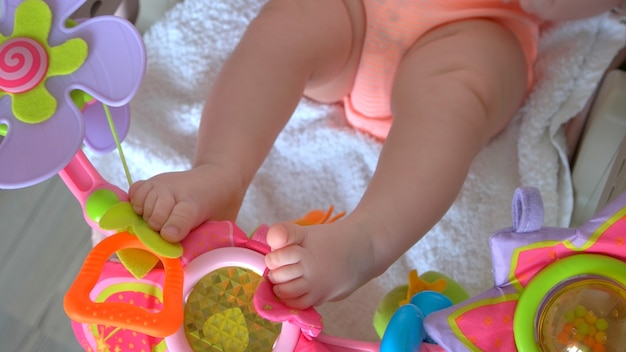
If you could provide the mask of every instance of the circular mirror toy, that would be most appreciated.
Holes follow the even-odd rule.
[[[232,222],[208,222],[198,227],[178,245],[166,242],[132,211],[126,191],[105,182],[82,152],[83,146],[105,153],[121,147],[120,142],[127,134],[130,121],[129,103],[141,83],[145,67],[145,50],[139,33],[125,20],[109,16],[74,21],[69,18],[85,0],[1,0],[0,31],[0,188],[27,187],[58,174],[81,205],[86,222],[108,236],[90,252],[63,302],[79,343],[87,351],[236,351],[541,351],[586,352],[621,351],[626,344],[626,193],[578,229],[543,228],[543,209],[539,192],[533,188],[518,188],[512,202],[513,227],[495,232],[490,239],[494,264],[494,287],[472,298],[455,282],[441,273],[409,273],[408,284],[392,290],[381,302],[373,321],[382,342],[357,341],[325,335],[320,315],[314,309],[292,310],[274,296],[271,284],[265,277],[264,255],[270,250],[265,241],[267,226],[262,225],[249,237]],[[302,225],[334,221],[332,208],[327,212],[313,211],[296,222]]]

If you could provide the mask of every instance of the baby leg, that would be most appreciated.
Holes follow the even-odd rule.
[[[521,104],[527,89],[528,67],[522,47],[514,34],[500,23],[485,19],[476,19],[456,22],[434,29],[419,40],[405,56],[396,74],[392,97],[392,108],[394,122],[383,149],[376,173],[355,213],[360,221],[365,221],[370,214],[377,214],[379,232],[375,233],[373,238],[379,273],[383,271],[434,226],[447,211],[460,191],[474,158],[490,140],[506,126]]]
[[[164,238],[171,241],[178,241],[184,238],[190,230],[206,220],[235,219],[247,187],[301,98],[306,85],[314,83],[321,85],[344,69],[353,49],[353,31],[351,14],[343,3],[335,0],[300,1],[295,0],[270,0],[252,22],[238,45],[221,70],[208,95],[200,124],[194,167],[190,171],[159,175],[147,181],[137,183],[130,189],[130,198],[137,213],[142,214],[152,228],[159,231]]]
[[[525,94],[527,71],[523,53],[514,35],[498,23],[487,20],[467,20],[439,27],[422,37],[405,56],[395,77],[392,100],[393,125],[386,141],[375,173],[360,203],[352,213],[338,223],[305,228],[284,224],[273,226],[268,233],[268,241],[273,250],[266,258],[270,279],[275,285],[275,293],[289,305],[300,308],[344,297],[372,278],[382,273],[433,226],[445,213],[461,188],[473,158],[495,133],[500,131],[514,114]]]

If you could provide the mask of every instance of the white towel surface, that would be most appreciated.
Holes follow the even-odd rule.
[[[515,187],[534,186],[541,190],[546,211],[545,224],[567,226],[572,208],[573,197],[562,124],[579,112],[592,94],[612,58],[625,43],[626,27],[610,15],[556,25],[543,30],[536,70],[537,83],[512,123],[479,154],[455,203],[439,223],[382,276],[370,282],[346,300],[321,307],[328,333],[365,340],[376,340],[371,321],[376,306],[385,293],[400,284],[405,284],[408,271],[414,268],[421,272],[436,270],[455,278],[474,295],[492,286],[491,263],[488,236],[496,230],[511,225],[510,204]],[[131,131],[123,144],[133,179],[143,179],[162,172],[187,169],[194,150],[196,132],[205,96],[223,62],[234,47],[246,26],[266,0],[186,0],[174,7],[144,35],[148,56],[147,72],[142,87],[133,102]],[[298,218],[313,209],[325,209],[332,203],[337,210],[351,211],[359,200],[375,168],[381,145],[369,137],[355,131],[345,123],[342,109],[335,105],[322,105],[303,99],[254,180],[247,195],[237,223],[248,232],[260,224]],[[94,164],[106,179],[124,188],[128,188],[117,154],[99,156],[88,153]]]

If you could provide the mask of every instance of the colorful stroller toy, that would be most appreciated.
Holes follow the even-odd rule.
[[[479,295],[436,311],[424,318],[412,312],[415,308],[400,307],[396,313],[410,318],[397,318],[404,323],[397,327],[389,326],[383,338],[383,346],[389,330],[395,332],[394,346],[384,351],[413,351],[417,348],[410,341],[409,333],[398,333],[400,328],[405,329],[409,320],[414,326],[411,330],[423,331],[423,335],[435,342],[445,351],[538,351],[581,352],[624,351],[626,338],[626,194],[622,194],[591,220],[577,229],[543,227],[543,208],[539,191],[534,188],[520,188],[515,193],[512,207],[513,227],[499,231],[492,235],[491,244],[494,272],[494,287]]]
[[[362,342],[325,335],[321,317],[314,309],[292,310],[274,296],[269,280],[264,280],[267,226],[262,225],[249,237],[232,222],[208,222],[196,228],[182,243],[174,244],[165,241],[132,211],[125,191],[103,180],[82,151],[82,145],[105,153],[117,149],[129,129],[129,103],[141,83],[145,67],[145,51],[140,35],[127,20],[107,16],[83,20],[69,19],[85,0],[1,0],[0,46],[0,188],[30,187],[58,173],[81,205],[88,225],[106,234],[106,238],[92,249],[63,302],[79,344],[87,351],[109,352],[132,351],[236,351],[509,351],[623,352],[626,340],[626,193],[578,229],[543,227],[543,207],[538,189],[520,187],[513,196],[513,227],[496,232],[491,238],[494,272],[494,287],[472,298],[451,279],[439,273],[409,274],[409,285],[396,288],[382,301],[374,323],[381,337],[381,342]],[[327,212],[313,211],[298,222],[302,225],[332,221],[332,208]]]

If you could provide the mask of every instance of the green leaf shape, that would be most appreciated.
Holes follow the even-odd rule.
[[[165,240],[160,236],[160,234],[150,228],[145,221],[135,223],[133,227],[134,233],[140,240],[143,243],[155,253],[167,258],[177,258],[183,255],[183,246],[179,243],[172,243]]]
[[[121,202],[112,206],[102,217],[99,222],[101,228],[107,230],[126,231],[137,236],[142,243],[155,253],[166,258],[179,258],[183,253],[183,246],[179,243],[172,243],[165,240],[155,231],[151,229],[143,218],[142,218],[133,211],[132,206],[129,202]]]
[[[132,228],[135,223],[139,221],[143,221],[143,219],[133,211],[132,206],[129,202],[119,202],[108,209],[102,216],[98,224],[103,230],[115,230],[119,232],[127,231],[133,234]]]
[[[122,249],[116,252],[117,256],[126,269],[137,279],[141,279],[151,271],[160,261],[156,256],[142,249],[130,248]]]
[[[49,93],[44,84],[41,83],[32,89],[23,93],[15,94],[12,97],[13,101],[12,108],[13,113],[16,118],[24,123],[33,124],[39,123],[44,121],[51,117],[55,112],[57,108],[57,100]]]

